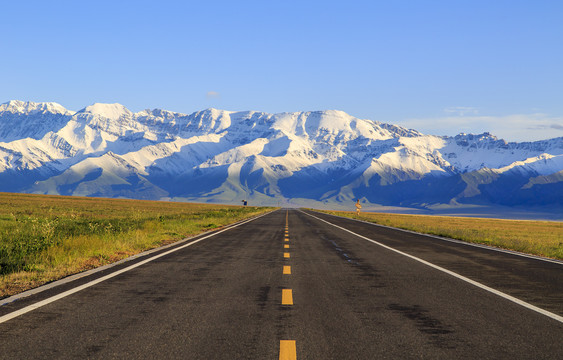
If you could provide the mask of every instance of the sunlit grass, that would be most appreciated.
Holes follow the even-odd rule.
[[[137,253],[188,237],[209,230],[218,228],[271,210],[266,208],[167,202],[52,196],[0,193],[0,297],[7,296],[65,276],[119,260]]]
[[[417,215],[409,215],[378,213],[363,213],[358,217],[354,212],[324,211],[323,212],[346,217],[355,218],[383,225],[456,239],[474,243],[484,244],[531,254],[558,259],[563,259],[563,222],[549,221],[512,220],[456,217]]]

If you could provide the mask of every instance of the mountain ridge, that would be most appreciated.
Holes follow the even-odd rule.
[[[291,112],[272,114],[255,111],[228,111],[211,108],[187,114],[158,109],[132,112],[120,104],[94,104],[73,113],[58,104],[11,101],[0,105],[0,191],[215,202],[238,203],[243,199],[265,205],[292,202],[340,205],[358,199],[369,205],[427,208],[440,205],[483,204],[510,206],[527,206],[531,203],[563,207],[559,193],[563,183],[558,173],[563,170],[563,137],[524,143],[507,142],[490,134],[460,134],[453,137],[428,135],[396,125],[357,118],[338,110]]]

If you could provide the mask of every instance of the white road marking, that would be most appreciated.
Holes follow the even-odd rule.
[[[435,235],[422,233],[414,231],[375,223],[363,220],[340,216],[332,214],[324,213],[320,213],[322,214],[339,218],[344,219],[351,220],[379,227],[400,231],[417,235],[420,235],[444,241],[480,248],[492,251],[495,251],[528,258],[546,262],[557,263],[555,264],[563,265],[563,261],[560,260],[547,258],[539,256],[532,255],[520,252],[513,250],[504,249],[488,245],[468,242],[466,241],[443,237]]]
[[[305,214],[342,230],[394,252],[412,259],[435,269],[455,277],[466,282],[517,304],[563,323],[563,317],[548,311],[540,308],[497,290],[449,270],[446,269],[414,256],[388,246],[342,227],[310,214],[303,212]]]
[[[154,256],[130,266],[84,284],[51,297],[0,317],[0,323],[5,322],[41,307],[56,301],[102,282],[150,262],[159,258],[180,250],[221,233],[255,220],[270,213],[268,213],[231,226],[191,242],[160,254]]]

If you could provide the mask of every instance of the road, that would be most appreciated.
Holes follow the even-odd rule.
[[[0,307],[0,359],[42,359],[65,358],[115,359],[131,358],[148,359],[176,358],[187,359],[459,359],[467,358],[556,359],[563,358],[563,311],[563,264],[534,259],[441,240],[328,215],[297,210],[279,210],[187,246],[165,255],[163,250],[158,258],[90,286],[90,282],[139,263],[142,258],[42,292]],[[82,284],[84,289],[8,320],[6,316],[74,288]],[[546,310],[548,316],[534,308]]]

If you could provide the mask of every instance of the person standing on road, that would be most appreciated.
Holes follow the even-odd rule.
[[[357,201],[355,205],[356,209],[356,213],[359,217],[360,213],[362,207],[360,203],[360,201],[358,198]]]

